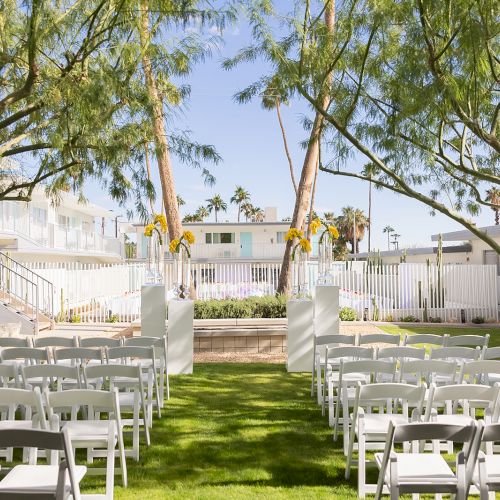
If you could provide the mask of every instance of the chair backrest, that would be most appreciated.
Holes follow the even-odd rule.
[[[426,353],[425,348],[419,348],[404,346],[396,346],[394,347],[389,347],[381,348],[377,349],[376,356],[377,359],[395,359],[399,360],[408,359],[417,359],[421,360],[425,359],[425,355]]]
[[[413,422],[406,424],[401,424],[394,426],[393,443],[397,444],[414,441],[429,441],[434,440],[447,441],[451,441],[459,443],[470,443],[474,435],[476,423],[472,422],[468,425],[462,425],[441,423],[429,422]]]
[[[49,362],[49,357],[48,348],[15,347],[2,349],[0,356],[2,361],[11,360],[23,360],[31,362],[32,361],[44,361]]]
[[[487,335],[455,335],[447,337],[445,346],[447,347],[460,346],[464,347],[468,346],[477,347],[487,347],[489,341],[490,335],[486,334]]]
[[[401,382],[409,378],[416,378],[417,380],[424,381],[428,384],[435,382],[436,375],[445,378],[444,382],[454,384],[457,376],[457,363],[453,360],[427,360],[403,360],[400,371],[401,373]]]
[[[500,360],[479,360],[477,361],[471,361],[463,364],[460,374],[460,383],[466,382],[471,383],[489,383],[488,374],[500,374]]]
[[[59,465],[59,471],[57,484],[54,493],[54,498],[57,499],[67,498],[68,494],[66,480],[66,472],[68,473],[71,497],[75,500],[81,500],[79,485],[75,473],[75,465],[73,451],[67,431],[64,429],[58,432],[48,430],[26,429],[2,429],[0,432],[0,447],[11,448],[15,448],[19,447],[26,448],[39,448],[56,451],[63,452],[65,458]],[[2,488],[2,497],[15,499],[44,497],[48,492],[46,486],[42,487],[37,491],[36,485],[29,488],[29,492],[22,488],[17,489]]]
[[[81,381],[79,369],[75,366],[68,366],[52,364],[44,364],[42,365],[28,365],[22,367],[22,373],[24,385],[26,389],[31,387],[32,380],[42,379],[42,385],[43,389],[47,388],[52,380],[56,380],[58,383],[58,389],[61,389],[60,383],[67,379],[74,381],[79,388],[81,387]]]
[[[447,335],[427,334],[410,334],[406,333],[404,340],[404,345],[425,344],[440,346],[444,346],[446,341]]]
[[[64,360],[76,360],[80,362],[91,360],[96,360],[103,361],[103,353],[102,348],[95,348],[73,347],[68,348],[61,348],[54,351],[54,361],[56,362]]]
[[[496,359],[500,360],[500,347],[486,347],[483,352],[483,359],[486,360],[491,360]]]
[[[492,424],[487,424],[485,425],[482,437],[482,441],[485,442],[499,442],[500,440],[500,423],[490,423]]]
[[[386,344],[390,344],[399,346],[401,341],[400,335],[395,335],[387,333],[375,333],[373,334],[359,334],[358,337],[357,345],[376,344],[382,343]]]
[[[355,360],[364,359],[374,359],[374,349],[370,347],[350,346],[345,346],[343,347],[329,347],[326,352],[326,360],[345,359]]]
[[[38,337],[34,338],[33,342],[33,346],[38,348],[43,347],[76,347],[76,337],[66,337],[50,336],[45,337]]]
[[[12,364],[0,364],[0,387],[8,387],[14,383],[14,386],[17,387],[19,386],[19,374],[16,366]]]
[[[429,356],[430,359],[445,359],[468,360],[476,360],[480,358],[481,352],[479,347],[474,348],[466,347],[443,347],[441,348],[431,349]]]
[[[134,346],[129,346],[127,347],[116,347],[106,348],[106,356],[108,360],[121,359],[129,359],[133,358],[140,359],[154,359],[155,355],[154,347]]]
[[[80,337],[79,342],[79,347],[118,347],[122,345],[122,340],[108,337]]]
[[[165,340],[164,337],[157,337],[140,336],[136,337],[125,338],[123,345],[126,347],[138,346],[141,347],[150,347],[154,346],[155,348],[159,349],[163,348]]]
[[[84,368],[84,373],[86,381],[98,379],[107,379],[112,382],[115,377],[120,377],[121,380],[126,378],[135,380],[142,383],[142,379],[140,366],[134,365],[112,365],[102,364],[104,365],[89,366]]]
[[[396,371],[396,361],[366,360],[347,361],[341,360],[339,372],[339,386],[343,383],[345,375],[352,373],[358,373],[363,374],[370,378],[370,382],[377,382],[379,375],[390,375],[394,379]]]
[[[0,337],[0,348],[9,347],[30,347],[32,346],[30,337],[26,336],[27,337]]]
[[[46,429],[46,421],[40,391],[38,387],[36,387],[32,390],[12,388],[0,388],[0,406],[3,407],[9,408],[9,420],[15,420],[16,415],[15,411],[18,406],[21,406],[25,408],[25,418],[28,419],[32,418],[32,411],[34,411],[38,418],[38,423],[42,429]]]

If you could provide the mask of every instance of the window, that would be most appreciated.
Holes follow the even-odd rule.
[[[47,210],[42,208],[34,207],[32,207],[32,218],[33,222],[38,224],[41,225],[45,225],[47,220]]]
[[[65,227],[69,227],[69,217],[64,215],[58,215],[58,224],[61,226]]]
[[[230,244],[235,243],[235,233],[206,233],[205,238],[206,244]]]
[[[285,238],[286,232],[284,231],[280,231],[278,232],[277,233],[276,243],[281,244],[285,243]]]

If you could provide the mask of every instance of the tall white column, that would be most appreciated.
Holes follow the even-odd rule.
[[[287,316],[288,320],[287,339],[288,358],[287,367],[287,372],[302,372],[311,370],[313,358],[313,302],[310,300],[289,300],[287,303]]]
[[[339,320],[339,294],[340,288],[337,286],[322,286],[324,285],[315,287],[314,310],[314,335],[319,336],[333,334],[339,334],[340,321]]]
[[[168,368],[170,374],[192,374],[193,370],[194,334],[193,324],[194,314],[194,302],[191,300],[170,300],[168,304],[168,325],[167,332]]]
[[[166,330],[165,326],[166,314],[166,306],[165,285],[143,285],[141,289],[141,336],[158,337],[164,337]]]

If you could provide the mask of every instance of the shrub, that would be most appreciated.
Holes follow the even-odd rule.
[[[407,315],[409,316],[402,317],[400,320],[400,322],[420,322],[420,320],[414,316],[412,315]]]
[[[229,299],[217,300],[213,299],[205,301],[195,301],[194,308],[194,319],[201,319],[260,318],[286,318],[286,298],[283,296],[265,296],[263,297],[251,297],[243,299]]]
[[[477,324],[483,324],[485,321],[484,317],[480,316],[477,316],[471,319],[472,323]]]
[[[394,320],[393,316],[392,314],[388,314],[385,319],[386,322],[393,322]]]
[[[104,321],[107,323],[117,323],[119,321],[119,317],[118,314],[114,314],[110,316]]]
[[[70,323],[81,323],[81,316],[79,315],[72,315],[69,320]]]
[[[345,321],[356,321],[357,319],[357,315],[356,311],[352,308],[348,307],[342,307],[339,312],[339,316],[340,320]]]
[[[439,317],[429,317],[429,322],[432,323],[442,323],[442,319]]]

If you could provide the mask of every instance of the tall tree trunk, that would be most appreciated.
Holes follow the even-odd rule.
[[[306,215],[310,205],[311,195],[319,154],[319,144],[321,131],[324,119],[322,114],[317,112],[312,126],[297,192],[293,216],[290,227],[300,228],[303,226]],[[282,294],[289,294],[290,286],[290,274],[291,270],[290,261],[293,241],[288,241],[286,245],[279,277],[278,284],[277,293]],[[325,23],[330,33],[334,32],[335,2],[332,0],[324,0],[328,3],[325,9]],[[320,101],[326,110],[329,104],[329,90],[332,79],[331,73],[327,78],[323,89],[320,96]]]
[[[495,209],[495,225],[499,225],[500,219],[500,213],[499,209]]]
[[[311,197],[311,201],[309,211],[309,223],[307,227],[307,237],[309,240],[312,236],[310,229],[310,225],[313,219],[314,209],[315,198],[317,182],[318,175],[319,169],[319,161],[320,159],[318,154],[318,159],[316,165],[316,169],[312,188]]]
[[[239,224],[240,220],[241,206],[241,203],[238,203],[238,217],[237,219]]]
[[[215,222],[217,223],[218,222],[217,217],[217,209],[215,209]]]
[[[287,139],[284,126],[281,115],[280,108],[280,102],[277,96],[275,100],[276,106],[277,115],[282,135],[284,146],[285,151],[289,165],[290,173],[291,178],[296,197],[297,196],[298,190],[294,171],[293,164],[289,150],[288,145]]]
[[[147,54],[148,36],[150,31],[149,20],[148,0],[141,0],[140,31],[141,50],[143,51],[142,60],[143,71],[145,76],[146,85],[151,102],[152,110],[152,118],[155,142],[156,155],[162,189],[163,199],[166,215],[168,230],[170,239],[179,238],[182,233],[182,226],[176,196],[173,172],[165,128],[164,115],[162,100],[158,90],[150,59]]]
[[[370,253],[371,249],[371,218],[372,198],[372,183],[370,179],[369,186],[369,192],[368,201],[369,205],[368,210],[368,253]]]
[[[149,144],[145,143],[145,162],[147,174],[149,182],[152,182],[151,171],[150,161],[149,156],[149,150],[148,145]],[[149,197],[149,201],[151,210],[151,214],[154,216],[155,211],[154,210],[153,201],[152,197]]]

